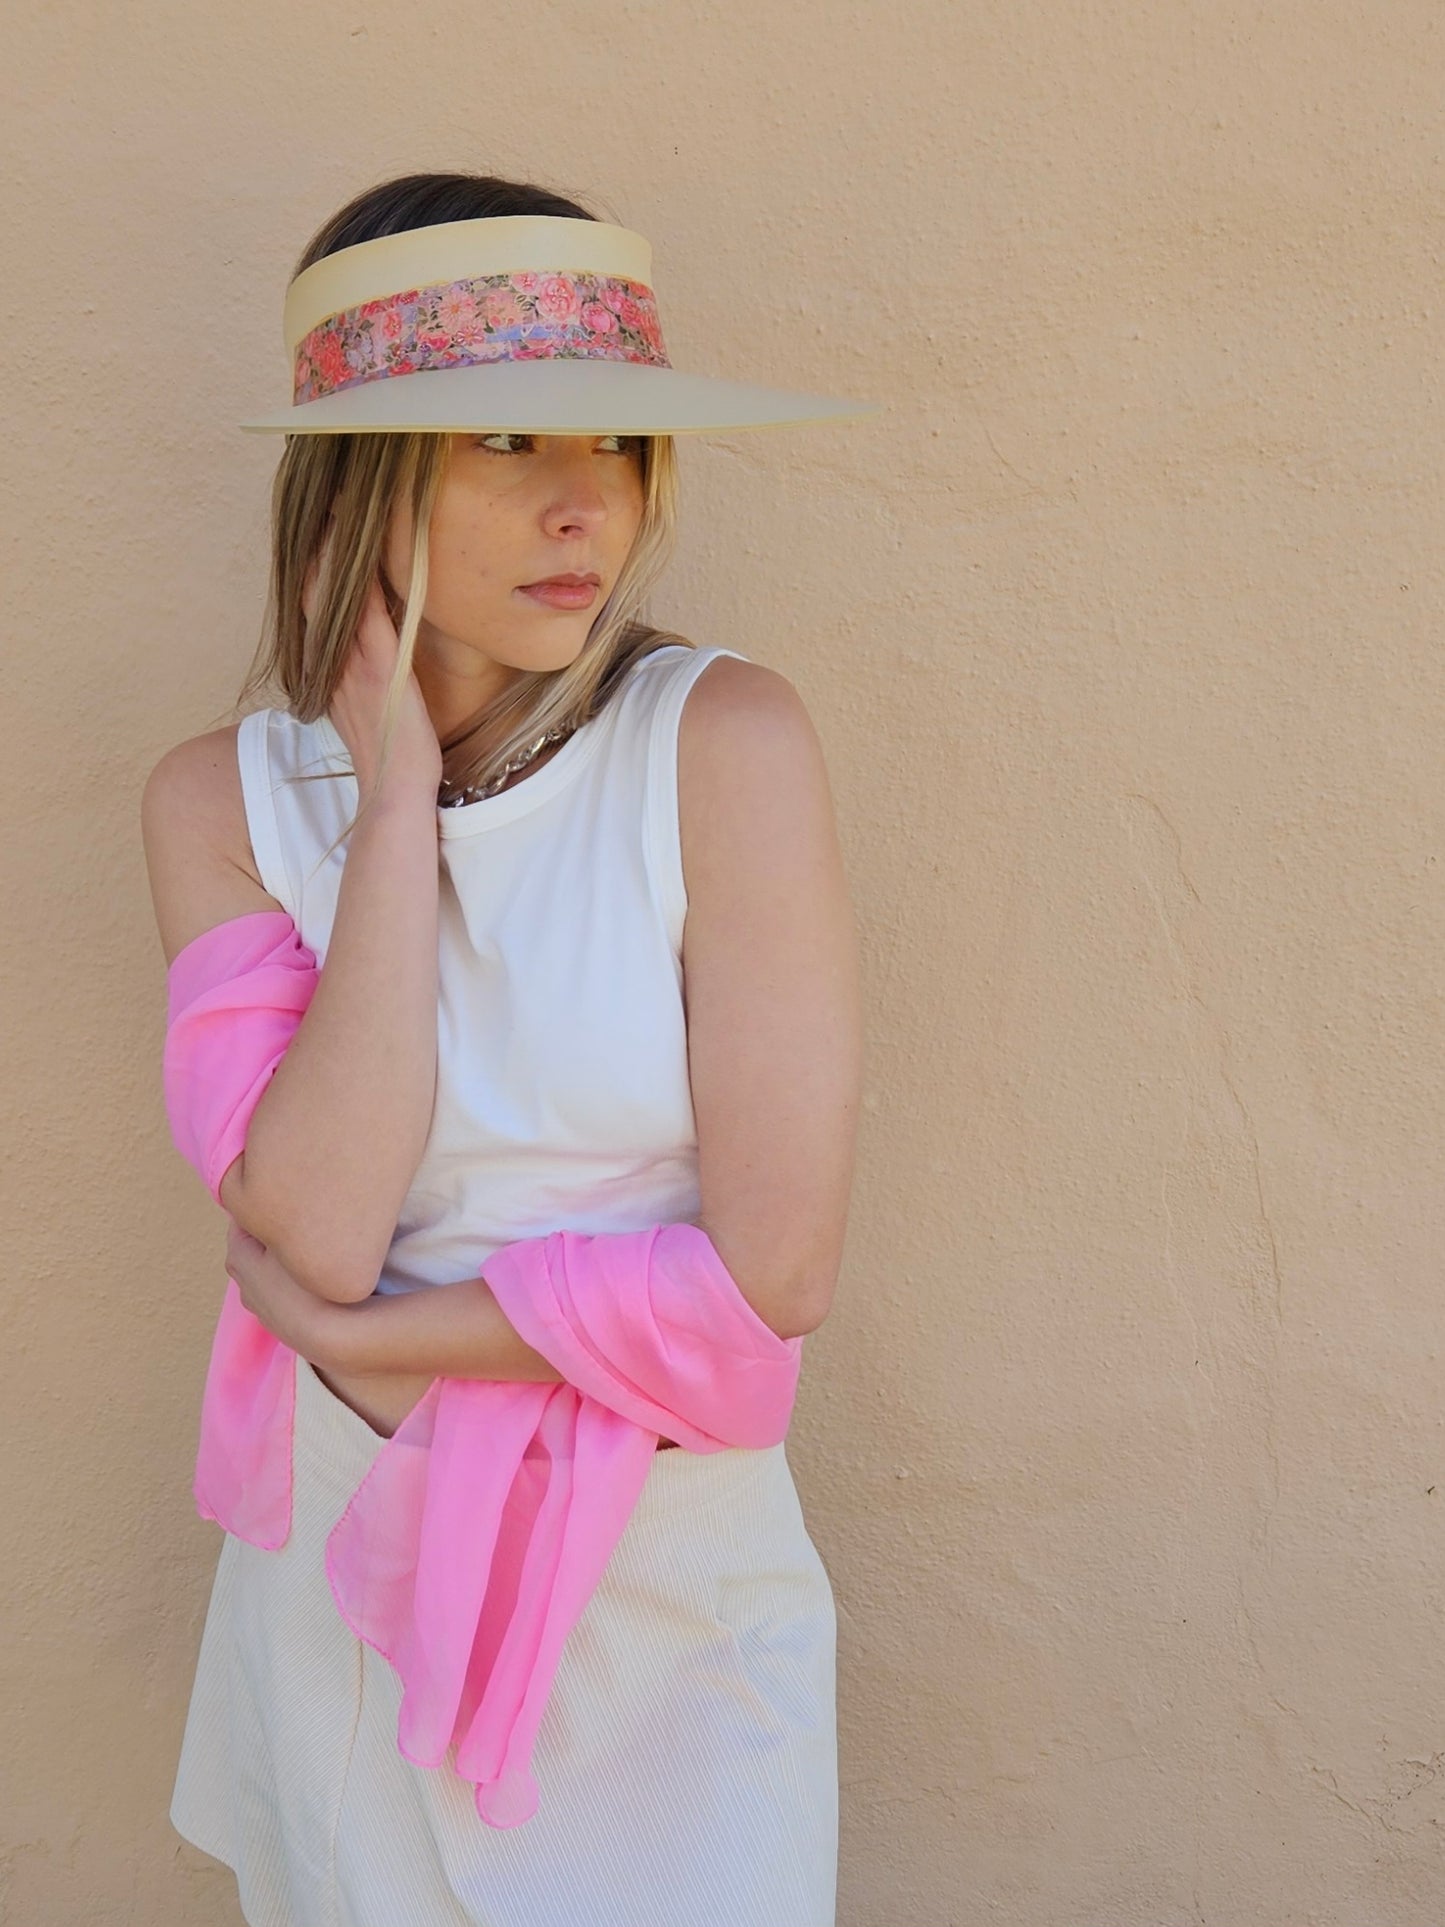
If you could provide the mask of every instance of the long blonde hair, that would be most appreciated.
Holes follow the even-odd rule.
[[[325,715],[343,671],[373,578],[381,578],[399,642],[398,662],[383,714],[382,761],[392,741],[426,600],[432,511],[446,470],[451,436],[436,431],[288,436],[272,487],[270,582],[261,640],[236,700],[239,709],[258,696],[279,701],[302,723]],[[484,786],[543,731],[575,728],[599,712],[636,659],[667,643],[694,644],[643,619],[646,598],[672,555],[677,531],[678,467],[672,436],[642,436],[643,512],[636,540],[577,660],[559,670],[524,672],[460,736],[442,745],[445,788]],[[293,277],[322,256],[365,239],[439,221],[548,212],[597,219],[590,211],[545,189],[486,176],[418,173],[382,183],[355,197],[315,233],[293,269]],[[387,531],[398,504],[409,499],[414,533],[410,582],[403,602],[388,589],[381,565]],[[330,566],[318,579],[310,622],[301,607],[302,585],[331,528]],[[345,773],[332,770],[295,780],[324,780]]]

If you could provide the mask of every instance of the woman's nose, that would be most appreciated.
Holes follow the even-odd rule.
[[[609,506],[599,490],[573,486],[557,493],[548,505],[544,519],[549,530],[556,532],[571,530],[595,530],[606,521]]]
[[[548,471],[549,495],[546,514],[549,526],[563,528],[572,526],[594,528],[605,519],[609,511],[609,498],[598,469],[599,458],[584,450],[574,455],[559,456]]]

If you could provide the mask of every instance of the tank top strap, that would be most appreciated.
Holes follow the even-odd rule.
[[[651,703],[646,740],[643,833],[649,869],[653,879],[660,911],[675,957],[681,954],[687,899],[682,862],[678,782],[678,746],[682,713],[688,693],[708,665],[720,655],[749,660],[740,652],[718,646],[698,647],[674,645],[654,653],[669,658],[665,668],[659,667],[662,685]]]
[[[334,754],[317,728],[300,723],[284,709],[273,707],[250,712],[238,725],[237,756],[247,822],[257,870],[263,884],[301,929],[306,888],[310,873],[331,840],[343,831],[354,805],[355,786],[345,759]],[[324,774],[326,781],[300,780]]]
[[[263,709],[246,714],[239,724],[237,738],[238,765],[253,858],[263,886],[296,921],[298,894],[292,885],[279,832],[271,775],[268,738],[271,710]]]

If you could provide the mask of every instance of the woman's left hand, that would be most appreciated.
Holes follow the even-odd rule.
[[[293,1277],[269,1249],[231,1220],[227,1237],[226,1256],[227,1274],[237,1285],[243,1304],[277,1339],[313,1364],[325,1367],[330,1362],[336,1336],[336,1322],[349,1308],[316,1296]]]

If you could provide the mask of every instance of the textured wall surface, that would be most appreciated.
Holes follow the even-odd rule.
[[[271,443],[232,424],[287,394],[278,324],[286,272],[313,226],[361,185],[415,167],[470,167],[539,179],[649,236],[667,342],[678,365],[883,400],[870,422],[684,443],[685,535],[656,616],[790,675],[824,735],[867,954],[869,1084],[847,1264],[832,1316],[810,1341],[791,1458],[839,1603],[843,1833],[839,1927],[1431,1927],[1445,1921],[1445,1321],[1442,1073],[1441,275],[1445,38],[1430,0],[1146,0],[648,3],[412,6],[173,3],[16,15],[6,70],[5,800],[6,1236],[0,1913],[17,1927],[238,1922],[231,1876],[172,1835],[165,1810],[218,1536],[188,1502],[201,1373],[222,1282],[222,1223],[167,1139],[158,1089],[164,974],[144,877],[136,804],[152,762],[231,701],[260,624]]]

